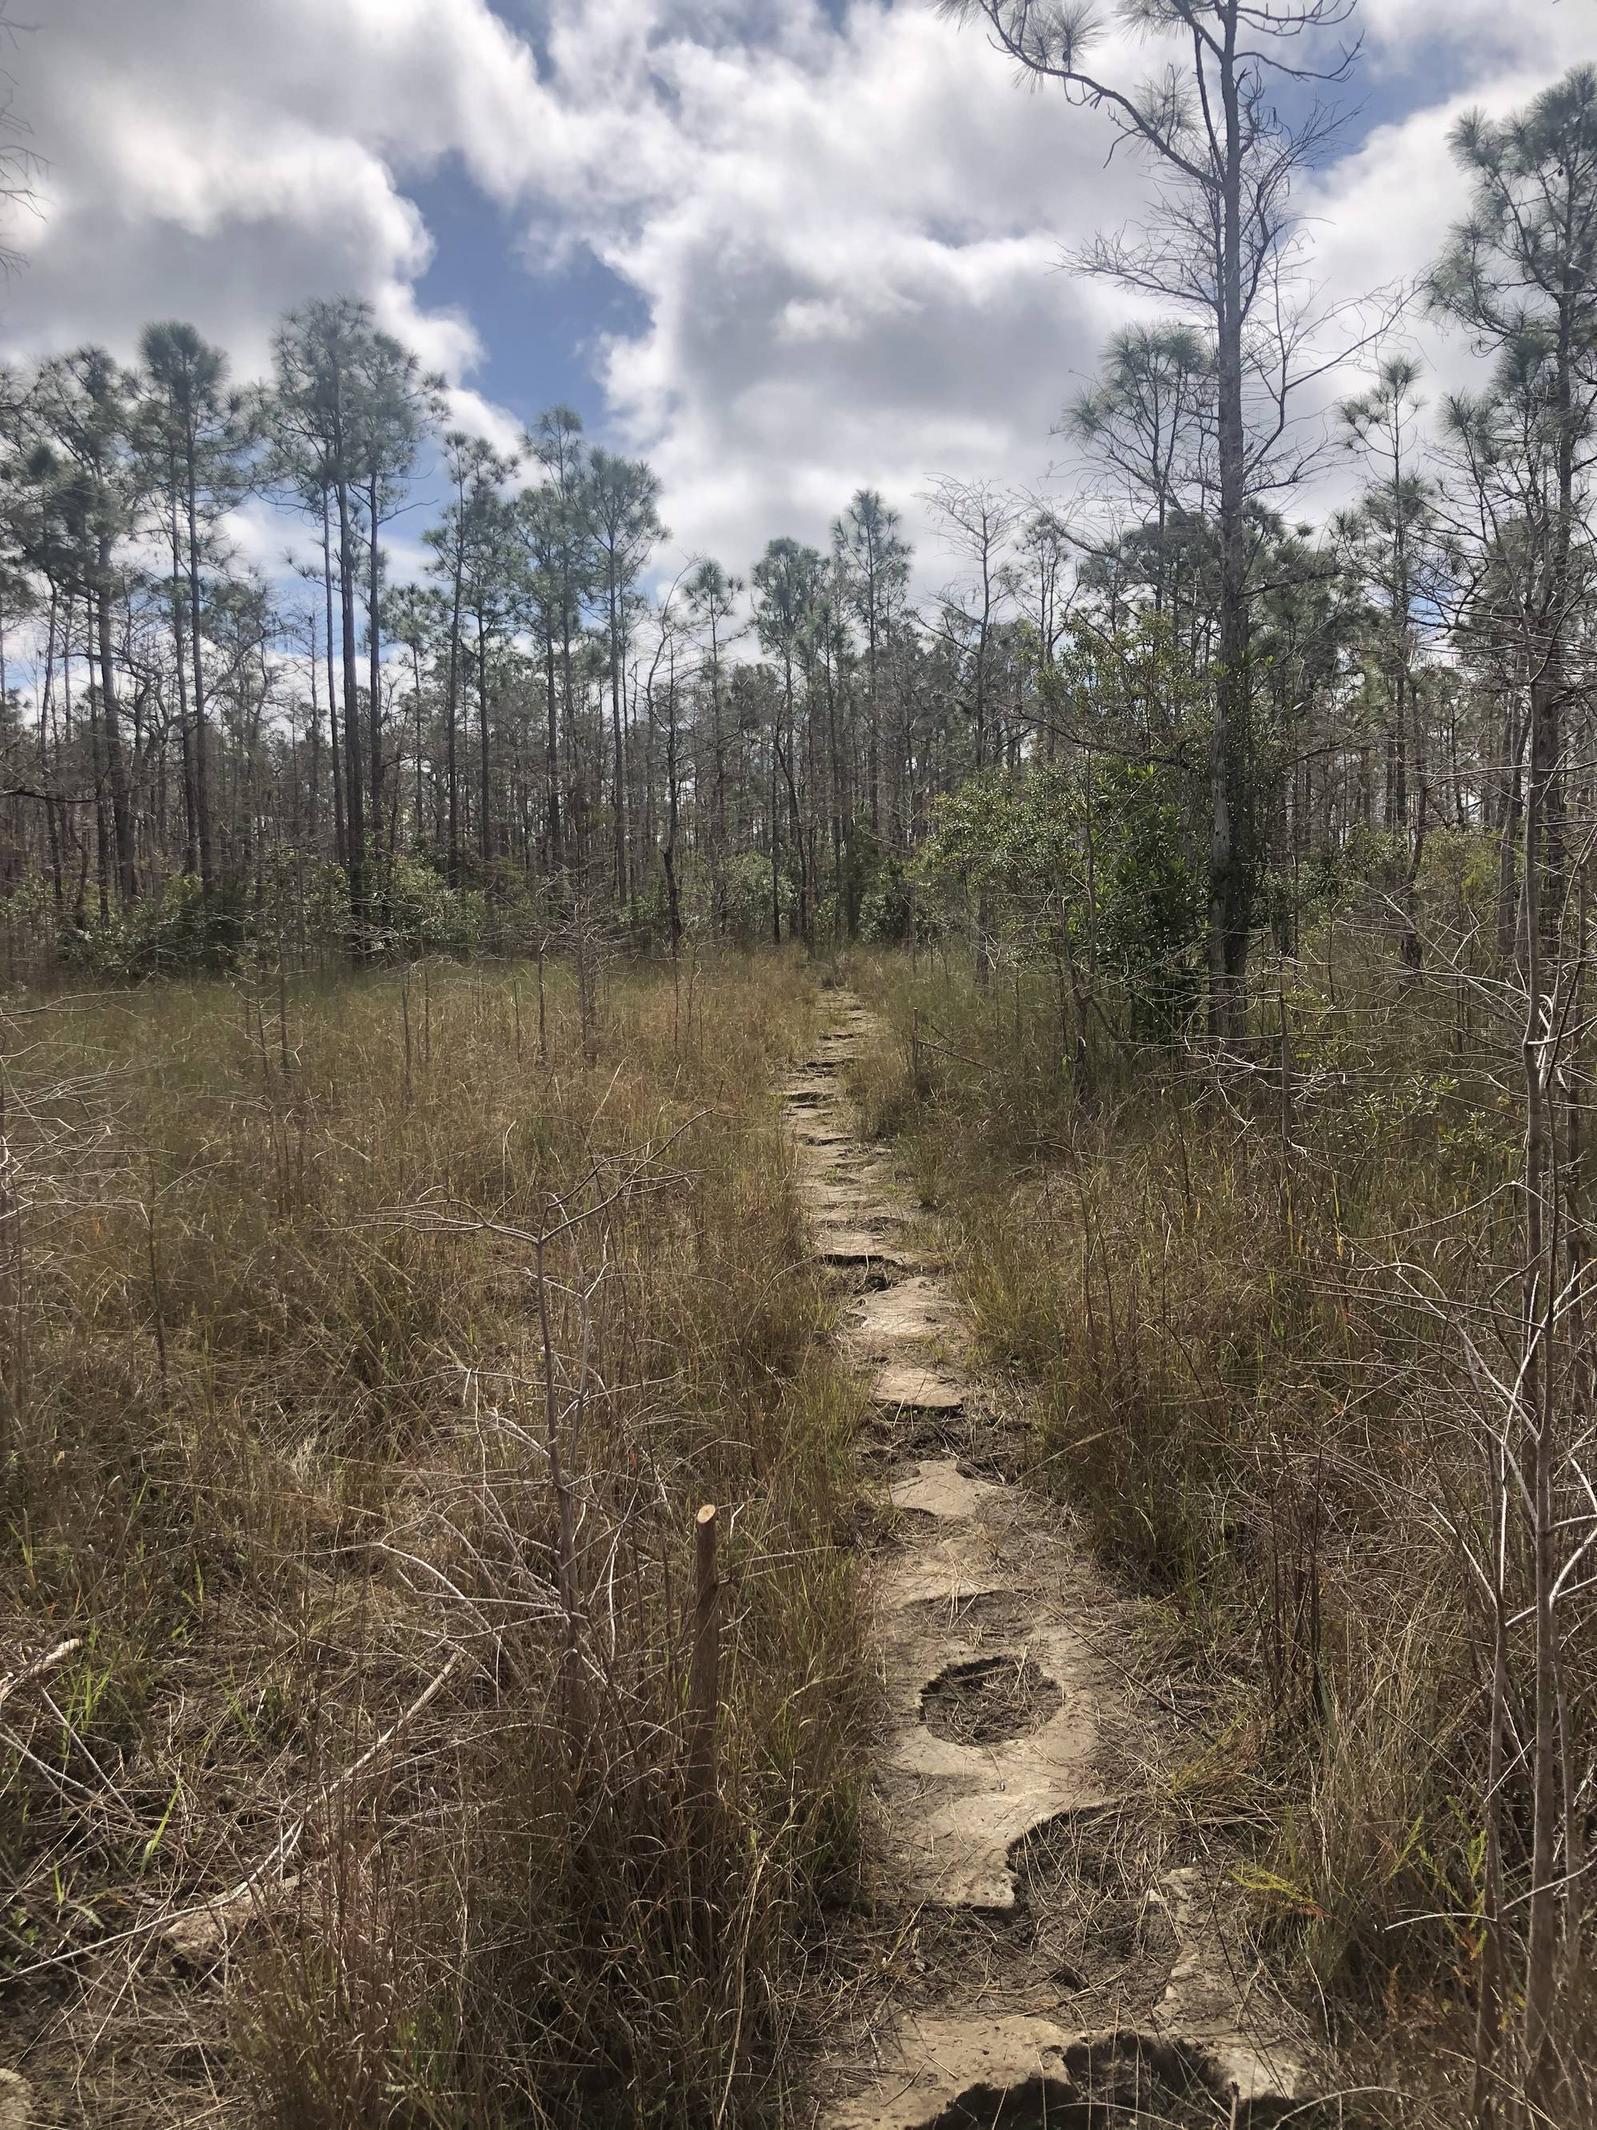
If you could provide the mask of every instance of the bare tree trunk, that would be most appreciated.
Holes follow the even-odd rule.
[[[384,768],[382,755],[380,586],[381,568],[379,533],[380,484],[374,470],[369,481],[366,496],[369,535],[367,603],[369,636],[368,655],[368,708],[370,795],[374,850],[380,858],[382,835]]]
[[[616,555],[612,544],[608,554],[607,587],[610,678],[615,787],[615,818],[614,823],[615,875],[618,903],[624,910],[629,898],[628,863],[629,842],[628,801],[622,723],[620,618]]]
[[[445,775],[447,802],[447,877],[451,886],[458,886],[461,878],[461,859],[458,746],[463,578],[464,563],[457,526],[451,585],[451,609],[446,688],[445,732]]]
[[[1527,2100],[1545,2110],[1556,2080],[1555,2019],[1559,1898],[1555,1865],[1558,1830],[1558,1715],[1556,1689],[1555,1368],[1553,1338],[1556,1271],[1553,1125],[1549,1102],[1554,1002],[1549,992],[1546,813],[1555,764],[1556,728],[1545,672],[1532,686],[1530,764],[1525,803],[1524,879],[1526,1019],[1522,1048],[1526,1127],[1524,1162],[1525,1232],[1520,1403],[1524,1426],[1531,1531],[1534,1680],[1530,1750],[1533,1826],[1526,1952],[1524,2028]]]
[[[551,628],[546,641],[546,726],[545,761],[547,784],[546,809],[550,871],[557,875],[563,870],[562,815],[560,796],[560,764],[559,725],[556,686],[554,638]]]
[[[345,787],[351,913],[358,936],[363,935],[368,913],[366,887],[366,837],[363,800],[355,611],[355,576],[351,500],[348,482],[340,475],[335,484],[339,537],[339,562],[344,700]]]
[[[1220,189],[1222,218],[1216,357],[1220,540],[1220,640],[1210,778],[1211,818],[1209,902],[1210,1034],[1228,1039],[1240,1033],[1244,1014],[1251,897],[1246,844],[1249,622],[1247,600],[1245,417],[1243,398],[1242,154],[1234,8],[1224,15],[1224,51],[1220,81],[1224,109],[1225,157]]]
[[[204,678],[198,516],[194,445],[191,437],[187,457],[187,515],[190,627],[194,690],[193,730],[194,801],[202,887],[207,896],[214,891],[216,874],[210,787],[209,749]]]
[[[479,852],[484,865],[491,863],[495,853],[492,825],[492,765],[486,647],[486,637],[482,613],[479,608],[477,635],[478,699],[480,742],[480,789]]]
[[[192,878],[199,870],[196,780],[193,741],[190,723],[182,606],[183,599],[176,489],[176,466],[171,469],[171,499],[169,533],[172,567],[169,590],[172,607],[173,648],[183,784],[185,828],[184,874]]]
[[[113,660],[110,585],[112,574],[111,537],[102,533],[97,550],[98,585],[95,603],[103,730],[113,818],[119,897],[125,907],[137,900],[138,891],[128,773],[123,746]]]
[[[329,734],[335,824],[334,845],[336,863],[343,865],[347,862],[348,840],[341,755],[334,654],[334,628],[331,547],[331,505],[326,487],[322,495],[323,573],[325,612],[325,637],[324,644],[328,693]]]

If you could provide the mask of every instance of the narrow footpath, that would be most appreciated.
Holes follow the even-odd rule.
[[[1134,1771],[1151,1760],[1125,1610],[1068,1537],[1060,1509],[1006,1478],[951,1286],[919,1238],[912,1205],[885,1158],[863,1145],[845,1089],[845,1069],[882,1031],[856,999],[841,994],[831,1026],[782,1092],[815,1252],[850,1293],[841,1331],[850,1357],[871,1381],[870,1457],[890,1506],[868,1570],[886,1717],[873,1776],[871,1958],[817,2078],[819,2130],[1063,2130],[1079,2125],[1309,2122],[1307,2055],[1260,1976],[1237,1968],[1203,1873],[1139,1838]]]

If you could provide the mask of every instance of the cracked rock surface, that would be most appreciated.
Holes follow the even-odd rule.
[[[856,1000],[843,996],[831,1026],[782,1092],[814,1253],[850,1290],[840,1336],[869,1385],[890,1526],[869,1573],[887,1723],[874,1768],[873,1878],[899,1957],[819,2068],[816,2123],[824,2130],[1027,2130],[1032,2126],[1272,2122],[1302,2103],[1308,2076],[1284,2015],[1248,2004],[1248,1976],[1235,1972],[1201,1872],[1187,1868],[1142,1879],[1107,1832],[1117,1809],[1116,1775],[1139,1725],[1116,1601],[1066,1535],[1059,1509],[1000,1475],[978,1448],[983,1403],[952,1283],[914,1239],[914,1211],[888,1165],[862,1143],[842,1079],[846,1062],[865,1055],[881,1031]]]

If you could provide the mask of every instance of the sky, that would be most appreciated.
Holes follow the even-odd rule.
[[[709,553],[743,572],[774,534],[819,542],[856,487],[877,486],[904,514],[931,581],[940,567],[923,497],[932,476],[985,477],[1034,493],[1075,492],[1084,476],[1055,430],[1063,407],[1086,386],[1126,300],[1063,264],[1075,246],[1145,210],[1147,177],[1095,117],[1018,85],[1008,63],[926,0],[12,0],[14,101],[42,161],[34,211],[13,216],[10,234],[28,262],[0,291],[0,360],[22,360],[96,340],[128,359],[147,320],[183,316],[228,349],[241,379],[265,371],[275,319],[306,297],[354,292],[449,380],[455,418],[513,449],[524,422],[555,401],[577,406],[596,440],[649,458],[661,476],[671,559]],[[1313,279],[1340,298],[1415,281],[1466,204],[1446,136],[1461,108],[1511,109],[1573,62],[1597,58],[1597,0],[1362,0],[1364,41],[1342,142],[1302,195]],[[1473,354],[1414,316],[1401,330],[1436,366],[1435,390],[1479,379]],[[1103,63],[1135,75],[1149,60],[1113,34]],[[281,532],[262,515],[239,526],[264,561]]]

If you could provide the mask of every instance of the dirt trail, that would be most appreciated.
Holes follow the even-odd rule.
[[[1125,1682],[1135,1671],[1124,1611],[1063,1533],[1060,1511],[1002,1476],[951,1287],[918,1239],[911,1204],[886,1163],[861,1143],[844,1087],[843,1069],[880,1030],[856,999],[841,996],[833,1024],[782,1092],[816,1252],[853,1291],[842,1331],[849,1353],[872,1380],[873,1448],[895,1514],[870,1571],[887,1718],[874,1777],[874,1873],[886,1952],[820,2073],[822,2130],[1029,2130],[1031,2125],[1265,2123],[1286,2112],[1307,2078],[1284,2014],[1232,1966],[1203,1878],[1139,1843],[1128,1776],[1149,1720]]]

